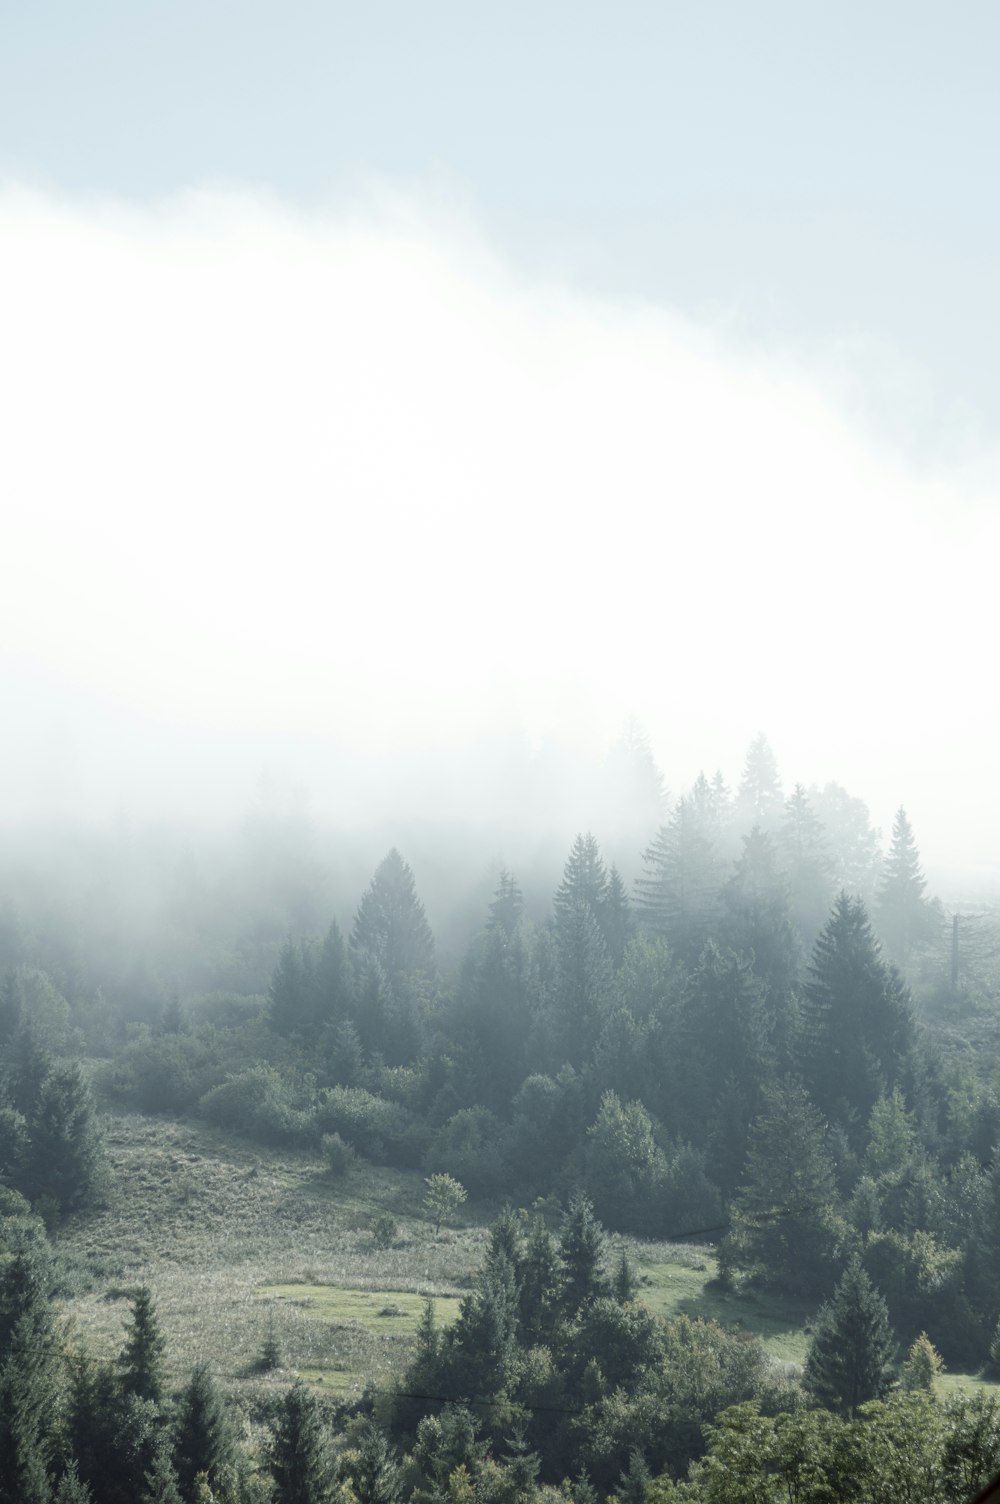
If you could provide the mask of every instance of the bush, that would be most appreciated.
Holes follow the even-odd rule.
[[[357,1159],[353,1147],[336,1133],[323,1135],[321,1145],[324,1160],[332,1178],[339,1179],[345,1177]]]
[[[413,1164],[410,1136],[415,1126],[412,1114],[399,1104],[377,1096],[362,1088],[338,1086],[321,1092],[317,1115],[317,1124],[321,1132],[329,1134],[337,1133],[353,1144],[359,1153],[377,1163]]]
[[[455,1113],[435,1135],[424,1161],[427,1170],[453,1176],[478,1195],[494,1195],[503,1189],[508,1178],[502,1147],[505,1131],[493,1113],[482,1107],[471,1107]]]
[[[217,1126],[244,1133],[265,1143],[304,1146],[314,1143],[316,1138],[315,1112],[297,1098],[295,1092],[273,1068],[257,1066],[233,1076],[206,1094],[199,1105],[206,1118]]]
[[[383,1251],[390,1249],[398,1234],[398,1225],[395,1218],[391,1214],[382,1213],[373,1220],[371,1227],[372,1240],[375,1247]]]

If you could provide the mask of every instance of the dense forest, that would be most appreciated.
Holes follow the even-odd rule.
[[[989,1387],[939,1394],[938,1373],[1000,1374],[1000,1093],[996,924],[988,913],[944,906],[929,893],[914,832],[902,807],[883,845],[863,803],[835,784],[786,792],[766,738],[752,742],[737,789],[705,776],[671,800],[644,739],[632,736],[600,798],[609,838],[578,833],[547,892],[501,865],[473,915],[484,879],[469,853],[437,856],[435,888],[452,893],[443,946],[432,930],[413,868],[394,845],[356,892],[349,927],[321,911],[329,887],[308,847],[253,826],[256,860],[214,867],[175,853],[133,907],[109,874],[46,884],[29,864],[5,863],[0,1006],[0,1500],[5,1504],[341,1500],[345,1504],[511,1504],[536,1498],[654,1500],[965,1499],[1000,1462],[1000,1404]],[[429,1302],[401,1382],[337,1405],[296,1381],[260,1415],[241,1415],[204,1363],[170,1393],[154,1294],[136,1287],[119,1357],[100,1360],[72,1339],[59,1316],[64,1230],[100,1204],[109,1177],[100,1124],[108,1111],[202,1120],[246,1142],[316,1153],[334,1181],[368,1163],[419,1173],[437,1229],[466,1205],[491,1224],[486,1256],[451,1325],[439,1326]],[[623,1238],[711,1245],[720,1289],[778,1291],[811,1312],[805,1365],[776,1365],[752,1334],[703,1320],[652,1315]]]

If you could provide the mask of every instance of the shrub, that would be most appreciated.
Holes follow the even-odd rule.
[[[398,1232],[398,1225],[395,1218],[390,1213],[381,1213],[373,1221],[371,1227],[372,1240],[375,1247],[383,1251],[388,1250],[394,1242]]]
[[[359,1087],[337,1086],[321,1092],[316,1121],[321,1132],[330,1134],[338,1133],[352,1144],[361,1155],[378,1163],[413,1163],[407,1152],[408,1135],[413,1125],[412,1115],[398,1103],[387,1100]]]
[[[208,1120],[218,1126],[242,1132],[265,1143],[303,1146],[315,1142],[316,1126],[314,1113],[295,1098],[294,1091],[273,1068],[257,1066],[233,1076],[206,1094],[201,1101],[201,1110]]]
[[[355,1152],[350,1144],[343,1140],[340,1134],[336,1132],[332,1134],[324,1134],[321,1143],[323,1157],[327,1168],[333,1178],[337,1179],[345,1177],[356,1160]]]

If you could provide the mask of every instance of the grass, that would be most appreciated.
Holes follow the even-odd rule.
[[[296,1374],[342,1398],[360,1393],[369,1382],[392,1384],[409,1360],[425,1297],[433,1297],[440,1326],[452,1321],[485,1253],[489,1208],[466,1205],[461,1225],[435,1234],[423,1211],[424,1177],[360,1163],[344,1178],[332,1181],[317,1154],[265,1149],[203,1125],[130,1116],[106,1120],[106,1139],[111,1169],[108,1202],[100,1211],[73,1222],[57,1236],[70,1337],[106,1359],[121,1351],[129,1309],[128,1294],[139,1284],[150,1285],[167,1345],[168,1380],[179,1389],[200,1357],[206,1359],[227,1390],[250,1404],[286,1387]],[[701,1317],[755,1333],[776,1363],[801,1364],[810,1341],[804,1327],[814,1308],[762,1292],[730,1293],[715,1286],[716,1264],[711,1248],[626,1241],[640,1276],[640,1297],[656,1315]],[[391,1249],[377,1250],[369,1228],[386,1211],[396,1219],[400,1232]],[[947,1374],[940,1381],[943,1393],[1000,1387],[973,1376]],[[261,1373],[258,1359],[272,1330],[281,1354],[281,1367]]]
[[[681,1315],[711,1320],[730,1328],[741,1328],[757,1336],[770,1356],[784,1363],[803,1363],[809,1340],[803,1325],[814,1313],[814,1306],[762,1292],[735,1293],[714,1287],[715,1260],[710,1250],[705,1249],[697,1267],[683,1265],[671,1260],[640,1260],[641,1287],[640,1298],[658,1315],[673,1317]]]
[[[120,1352],[129,1310],[127,1295],[140,1282],[150,1285],[167,1343],[168,1378],[179,1388],[199,1358],[205,1358],[228,1390],[250,1394],[285,1386],[296,1373],[350,1392],[398,1373],[411,1350],[416,1321],[409,1319],[427,1294],[441,1300],[442,1316],[453,1309],[483,1257],[487,1233],[473,1222],[435,1234],[422,1213],[423,1177],[362,1164],[343,1180],[332,1182],[316,1154],[267,1150],[201,1125],[133,1116],[106,1121],[106,1139],[111,1171],[107,1205],[59,1234],[58,1246],[68,1288],[64,1306],[72,1335],[103,1358]],[[390,1250],[375,1249],[369,1228],[376,1215],[389,1211],[397,1220],[400,1234]],[[282,1368],[261,1375],[256,1365],[271,1325],[282,1355]],[[337,1292],[325,1306],[287,1293],[291,1287],[316,1293],[326,1286]],[[377,1314],[391,1303],[408,1313],[401,1319]]]

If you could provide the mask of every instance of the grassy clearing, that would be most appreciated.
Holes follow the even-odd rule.
[[[735,1293],[710,1287],[716,1273],[715,1257],[706,1248],[695,1266],[683,1265],[671,1260],[641,1261],[640,1268],[642,1281],[641,1298],[656,1314],[671,1317],[682,1315],[713,1320],[726,1327],[743,1329],[757,1336],[771,1357],[782,1362],[803,1363],[809,1341],[803,1325],[815,1313],[813,1306],[761,1292]]]
[[[360,1164],[344,1180],[332,1182],[317,1155],[263,1149],[200,1124],[124,1117],[105,1122],[111,1173],[107,1206],[71,1224],[57,1239],[66,1290],[64,1309],[73,1335],[102,1358],[120,1352],[129,1310],[127,1296],[138,1283],[151,1286],[166,1341],[169,1379],[179,1388],[198,1358],[205,1358],[227,1389],[249,1403],[287,1385],[296,1374],[342,1396],[397,1379],[408,1359],[426,1295],[434,1298],[440,1326],[451,1321],[484,1256],[491,1208],[466,1204],[461,1225],[435,1235],[423,1211],[423,1176]],[[814,1308],[760,1292],[738,1294],[714,1288],[715,1258],[709,1247],[625,1241],[641,1278],[640,1296],[656,1315],[701,1317],[753,1332],[776,1362],[802,1363],[810,1340],[804,1328]],[[376,1249],[369,1229],[376,1215],[392,1213],[400,1231],[390,1250]],[[282,1367],[262,1375],[257,1363],[270,1329],[282,1353]],[[949,1373],[941,1381],[943,1392],[1000,1387],[977,1377]]]
[[[330,1287],[339,1292],[373,1292],[377,1312],[389,1303],[419,1307],[425,1294],[443,1298],[442,1312],[454,1306],[482,1259],[487,1232],[473,1222],[436,1234],[422,1215],[423,1177],[363,1164],[341,1182],[331,1182],[317,1155],[261,1149],[202,1125],[130,1117],[107,1120],[106,1137],[111,1169],[107,1206],[63,1231],[58,1240],[68,1291],[64,1311],[81,1342],[105,1358],[121,1350],[130,1290],[142,1282],[151,1286],[167,1344],[168,1378],[179,1387],[202,1356],[230,1390],[253,1392],[286,1385],[296,1372],[348,1391],[399,1372],[413,1344],[412,1322],[366,1314],[363,1308],[331,1324],[279,1292],[282,1287]],[[375,1249],[370,1224],[381,1212],[392,1212],[400,1229],[393,1248]],[[283,1355],[283,1369],[261,1376],[255,1366],[271,1325]]]

